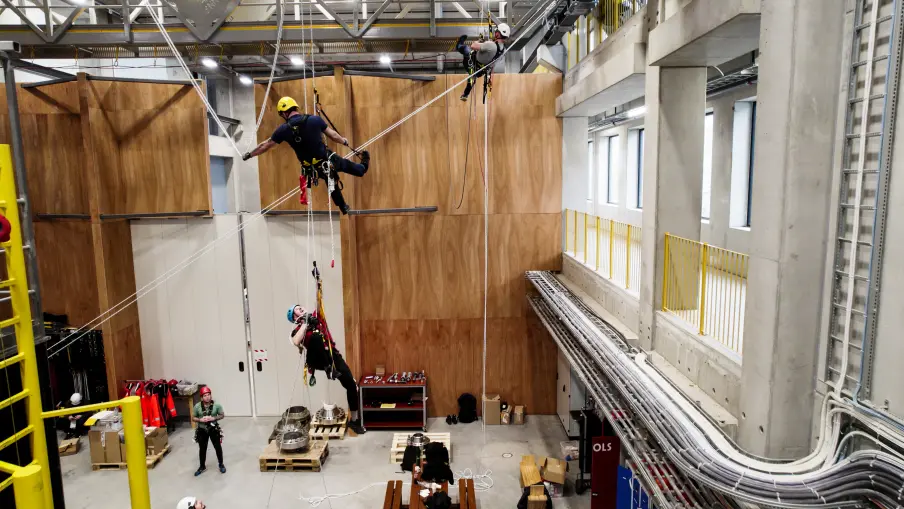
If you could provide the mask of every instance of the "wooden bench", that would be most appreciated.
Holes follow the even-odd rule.
[[[417,483],[413,482],[411,488],[408,505],[402,505],[402,481],[396,480],[392,481],[388,481],[384,501],[383,509],[426,509],[418,492],[422,489]],[[463,479],[459,481],[459,504],[453,504],[453,509],[477,509],[473,479]],[[440,490],[448,493],[448,483],[443,483]]]

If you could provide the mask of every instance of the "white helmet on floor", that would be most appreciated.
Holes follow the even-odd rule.
[[[72,394],[70,398],[70,403],[75,406],[76,406],[80,405],[82,401],[82,397],[80,393],[77,392]]]
[[[176,509],[194,509],[195,505],[197,501],[196,497],[185,497],[178,502]]]
[[[510,36],[511,32],[510,26],[506,23],[501,23],[496,27],[496,31],[500,32],[503,38],[507,38]]]

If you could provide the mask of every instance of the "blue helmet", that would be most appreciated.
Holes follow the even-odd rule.
[[[295,323],[294,314],[294,309],[299,305],[295,304],[297,305],[292,305],[288,310],[287,314],[287,318],[290,323]]]

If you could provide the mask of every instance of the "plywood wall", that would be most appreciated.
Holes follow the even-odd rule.
[[[363,179],[345,178],[356,184],[350,203],[354,209],[437,206],[440,211],[427,215],[360,216],[342,219],[346,342],[351,364],[359,376],[371,372],[378,363],[393,371],[427,370],[430,387],[429,414],[440,417],[457,411],[457,397],[464,392],[481,394],[483,338],[483,176],[484,106],[479,102],[480,84],[471,103],[458,101],[463,85],[369,147],[372,158],[371,169]],[[487,391],[500,393],[508,402],[527,405],[529,413],[555,413],[556,346],[527,310],[524,271],[560,269],[561,151],[561,123],[555,116],[555,98],[562,88],[559,75],[501,75],[496,76],[489,111],[489,286],[487,338]],[[362,144],[463,78],[459,75],[440,75],[432,82],[357,76],[343,78],[349,93],[352,139]],[[271,160],[261,159],[262,201],[266,202],[287,190],[298,173],[276,174],[297,163],[288,147],[279,147]]]

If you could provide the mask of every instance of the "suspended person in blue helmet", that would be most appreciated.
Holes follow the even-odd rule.
[[[347,214],[350,208],[344,199],[338,172],[346,173],[358,177],[363,177],[368,170],[370,157],[366,150],[359,153],[360,163],[343,158],[328,148],[323,141],[324,134],[334,142],[348,146],[348,140],[340,135],[336,130],[330,127],[322,117],[316,115],[302,114],[296,101],[290,97],[283,97],[278,101],[277,112],[286,121],[276,129],[270,138],[261,143],[251,151],[243,154],[243,161],[259,155],[281,143],[288,142],[302,165],[301,190],[301,204],[307,204],[306,189],[310,189],[312,183],[316,186],[318,177],[327,180],[329,176],[335,182],[335,188],[330,192],[333,201],[343,214]]]
[[[362,434],[367,431],[361,424],[359,417],[359,389],[353,374],[336,346],[325,322],[316,311],[309,313],[300,305],[295,305],[288,309],[287,316],[288,320],[295,325],[291,335],[291,343],[297,347],[300,353],[306,351],[306,368],[313,378],[315,370],[321,370],[325,372],[328,378],[338,380],[347,393],[347,400],[350,417],[348,427],[358,434]]]
[[[466,35],[462,35],[458,40],[456,50],[464,56],[464,65],[469,75],[473,75],[468,80],[464,91],[460,98],[463,102],[467,100],[475,83],[480,76],[484,76],[484,103],[492,78],[492,69],[496,60],[505,52],[504,42],[510,35],[510,28],[508,24],[500,23],[493,31],[493,41],[475,41],[469,45],[465,45]]]

